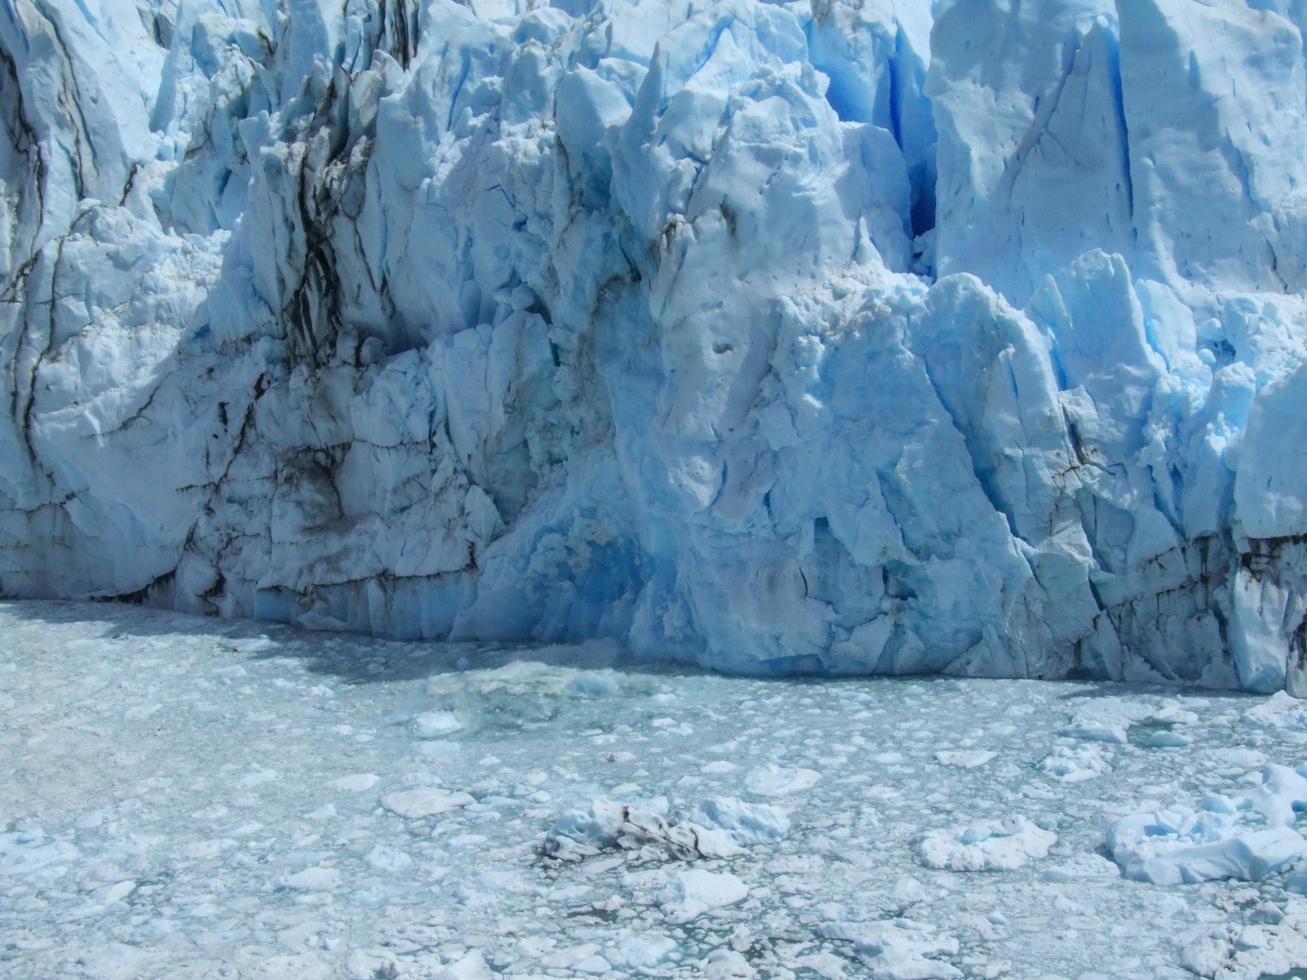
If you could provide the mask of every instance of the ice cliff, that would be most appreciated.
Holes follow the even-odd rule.
[[[105,597],[408,637],[558,640],[612,636],[641,654],[748,672],[914,672],[1127,678],[1307,693],[1307,5],[1300,0],[721,0],[467,0],[0,0],[0,593]]]

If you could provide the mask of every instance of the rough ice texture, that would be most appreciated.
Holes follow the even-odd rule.
[[[915,851],[918,861],[926,867],[956,871],[981,871],[1014,870],[1033,860],[1045,857],[1056,840],[1056,835],[1037,826],[1022,816],[1002,821],[994,821],[928,833],[917,842]]]
[[[1107,834],[1107,847],[1126,877],[1167,885],[1226,878],[1257,881],[1298,864],[1307,852],[1307,843],[1293,827],[1298,815],[1307,807],[1307,781],[1300,772],[1276,764],[1265,767],[1259,782],[1248,795],[1210,794],[1197,810],[1175,809],[1129,815],[1113,823]]]
[[[1307,308],[1307,75],[1297,0],[1035,0],[816,0],[792,3],[601,0],[434,2],[339,0],[19,0],[0,9],[0,464],[0,593],[130,597],[177,608],[403,636],[552,641],[607,637],[645,655],[755,673],[948,672],[1041,677],[1077,675],[1305,692],[1307,581]]]

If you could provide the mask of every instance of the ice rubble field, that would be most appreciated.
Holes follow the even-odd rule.
[[[1291,768],[1307,759],[1307,706],[1287,699],[1068,682],[889,679],[768,682],[637,666],[606,645],[531,648],[395,643],[111,606],[10,602],[0,609],[0,973],[7,977],[417,977],[558,976],[963,977],[1260,977],[1307,965],[1307,906],[1294,865],[1305,846],[1296,829],[1305,783]]]

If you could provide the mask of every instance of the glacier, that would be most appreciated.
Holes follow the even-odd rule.
[[[1307,67],[1302,0],[719,0],[467,0],[6,0],[0,7],[0,406],[0,594],[138,600],[179,610],[397,637],[552,642],[612,638],[640,656],[753,674],[925,673],[1159,681],[1307,695]]]

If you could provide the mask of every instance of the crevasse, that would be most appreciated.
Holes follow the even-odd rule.
[[[0,593],[139,599],[171,607],[408,637],[562,640],[612,636],[642,655],[752,673],[946,672],[1031,677],[1086,676],[1307,692],[1307,309],[1307,10],[1295,0],[928,0],[531,3],[386,0],[13,0],[0,6],[0,407]]]

